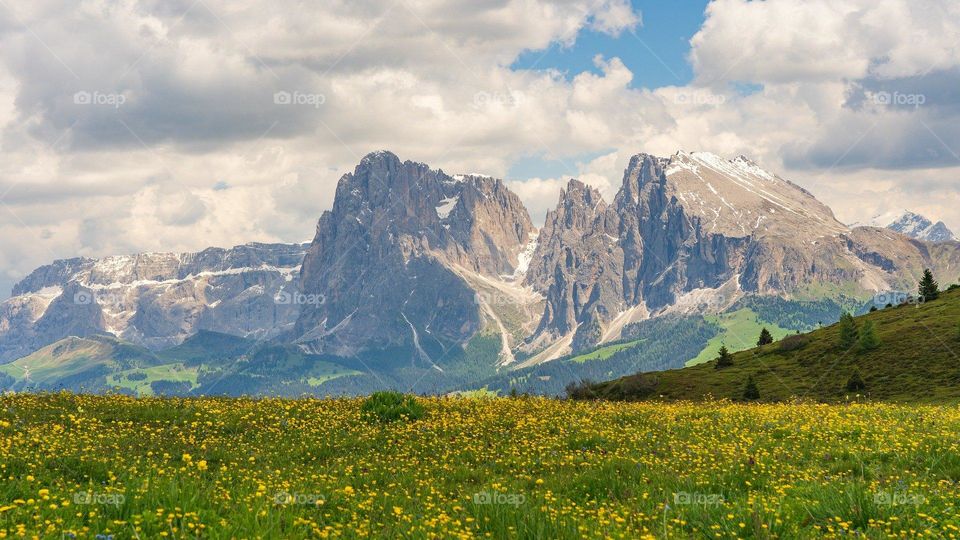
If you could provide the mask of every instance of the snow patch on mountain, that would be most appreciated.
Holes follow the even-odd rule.
[[[932,242],[957,241],[958,237],[941,221],[935,223],[926,217],[908,210],[900,212],[890,212],[876,216],[870,221],[870,225],[889,229],[915,239]]]
[[[436,208],[436,213],[440,219],[446,219],[450,214],[453,210],[459,201],[459,195],[454,197],[446,198],[441,200],[439,205]]]
[[[539,237],[539,231],[534,231],[529,234],[530,240],[518,256],[518,263],[514,273],[511,277],[515,281],[520,280],[524,277],[528,270],[534,254],[538,245]]]
[[[690,211],[701,216],[707,231],[739,237],[763,233],[779,234],[803,228],[806,236],[814,237],[844,232],[847,228],[835,219],[831,211],[805,190],[765,170],[743,155],[729,160],[709,152],[678,152],[666,160],[660,159],[672,194]],[[764,216],[778,215],[776,220],[764,218]]]

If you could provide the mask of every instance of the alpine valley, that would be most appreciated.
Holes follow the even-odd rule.
[[[734,351],[752,348],[762,326],[778,337],[835,322],[844,311],[860,312],[913,291],[925,267],[951,281],[960,274],[960,244],[945,226],[914,214],[889,218],[890,226],[846,226],[810,193],[742,156],[728,160],[709,153],[677,153],[667,158],[638,153],[631,159],[613,201],[578,180],[570,180],[538,231],[521,201],[502,180],[480,175],[452,175],[383,151],[370,154],[339,181],[333,207],[322,215],[309,244],[249,244],[228,249],[212,248],[196,253],[159,253],[60,260],[32,271],[0,306],[0,389],[116,391],[138,394],[330,395],[367,393],[385,388],[424,393],[520,391],[553,394],[579,379],[606,380],[640,372],[672,369],[710,360],[722,344]]]

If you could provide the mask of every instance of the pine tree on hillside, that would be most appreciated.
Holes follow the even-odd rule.
[[[761,346],[773,343],[773,337],[769,331],[765,328],[763,328],[760,335],[757,345]]]
[[[758,388],[752,375],[749,376],[744,390],[743,397],[746,400],[756,400],[760,398],[760,394]]]
[[[731,366],[733,365],[733,356],[725,346],[721,346],[718,355],[716,359],[715,368],[718,369]]]
[[[850,349],[858,342],[859,333],[856,322],[852,315],[848,311],[840,317],[840,344],[843,349]]]
[[[846,390],[850,392],[860,392],[865,390],[866,386],[860,374],[859,369],[855,369],[853,373],[848,380],[846,384]]]
[[[860,334],[859,342],[861,350],[866,351],[872,350],[877,348],[881,345],[878,337],[877,337],[875,325],[873,321],[868,320],[864,324]]]
[[[919,284],[919,296],[922,301],[929,301],[936,300],[939,296],[939,286],[934,277],[930,269],[926,269]]]

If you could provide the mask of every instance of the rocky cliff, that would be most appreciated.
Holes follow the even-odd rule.
[[[750,294],[810,299],[838,295],[860,302],[877,291],[912,290],[925,267],[950,281],[960,274],[960,244],[952,241],[926,242],[885,228],[844,226],[811,194],[741,156],[729,160],[707,153],[678,153],[666,158],[639,153],[630,160],[615,198],[606,202],[598,191],[572,179],[538,232],[521,202],[500,180],[480,175],[451,175],[419,162],[403,161],[389,151],[369,154],[338,182],[334,206],[322,214],[310,245],[250,245],[183,254],[167,253],[59,261],[37,269],[15,287],[12,298],[0,304],[0,362],[17,358],[64,337],[107,333],[155,349],[172,346],[201,329],[280,342],[311,352],[347,357],[361,356],[439,371],[478,335],[498,338],[499,350],[486,366],[529,366],[621,337],[621,330],[630,323],[672,312],[720,312]]]
[[[527,343],[566,342],[550,351],[550,355],[587,348],[598,342],[616,338],[625,323],[684,304],[687,296],[723,309],[745,294],[809,297],[844,290],[867,298],[872,291],[899,290],[912,285],[925,267],[949,275],[954,272],[959,245],[947,242],[936,246],[881,229],[849,228],[836,220],[831,210],[798,186],[765,171],[744,156],[727,161],[710,153],[678,153],[666,159],[640,153],[631,159],[615,200],[608,206],[595,191],[571,181],[555,209],[549,213],[526,282],[545,294],[547,304],[537,332]]]
[[[150,253],[94,259],[81,258],[57,261],[34,271],[14,287],[12,297],[0,305],[0,361],[9,361],[67,336],[84,336],[99,333],[109,333],[135,343],[157,349],[174,345],[202,329],[258,338],[268,338],[290,329],[297,318],[298,271],[307,246],[280,244],[249,244],[230,249],[212,248],[196,253]]]
[[[485,326],[484,316],[475,289],[465,276],[484,276],[497,280],[515,274],[534,227],[522,202],[498,179],[472,175],[451,176],[420,163],[402,161],[389,151],[367,155],[352,173],[340,178],[334,207],[320,218],[315,238],[306,255],[300,277],[304,293],[324,298],[323,302],[304,305],[296,327],[296,341],[312,351],[348,356],[367,351],[396,349],[414,352],[414,358],[434,367],[452,348],[462,345]]]

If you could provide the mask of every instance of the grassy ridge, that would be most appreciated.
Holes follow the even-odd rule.
[[[612,399],[703,399],[708,397],[741,399],[748,376],[755,379],[763,400],[774,401],[799,397],[825,401],[842,401],[853,396],[844,387],[853,372],[858,369],[866,385],[863,395],[871,399],[905,402],[960,402],[960,289],[942,294],[939,300],[920,305],[908,305],[880,310],[856,319],[861,328],[868,319],[875,324],[881,343],[879,348],[869,351],[841,347],[838,324],[812,332],[801,339],[806,344],[796,350],[785,350],[783,342],[736,353],[732,367],[717,370],[712,363],[658,373],[637,374],[594,386],[595,395]]]
[[[370,423],[360,420],[362,399],[300,400],[206,398],[176,399],[50,394],[0,396],[0,536],[52,538],[212,538],[557,538],[833,538],[948,537],[960,530],[960,451],[955,435],[960,429],[960,411],[954,407],[877,405],[763,405],[576,402],[541,399],[420,399],[426,414],[417,422]]]
[[[636,346],[644,340],[630,340],[632,341],[620,342],[607,345],[603,345],[595,348],[589,352],[584,353],[571,357],[568,361],[574,363],[580,363],[597,360],[607,360],[616,353]]]
[[[721,347],[726,346],[729,350],[738,351],[749,349],[756,345],[757,339],[762,329],[767,328],[776,340],[793,333],[789,330],[782,328],[775,324],[762,322],[757,314],[750,309],[745,308],[728,313],[704,316],[707,322],[717,325],[721,330],[719,334],[710,340],[704,350],[695,358],[688,361],[686,365],[690,366],[705,363],[716,357]]]

